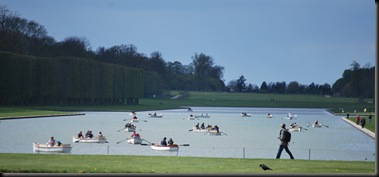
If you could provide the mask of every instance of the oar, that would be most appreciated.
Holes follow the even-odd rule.
[[[226,133],[222,132],[220,133],[222,133],[226,135],[228,135]]]
[[[208,131],[203,135],[205,135],[210,131]]]
[[[322,124],[321,125],[326,127],[329,128],[329,126]]]
[[[117,130],[117,132],[124,130],[126,128],[122,128],[124,129]]]
[[[309,129],[303,128],[305,127],[300,126],[302,129],[307,130]]]
[[[125,139],[120,141],[115,144],[118,144],[128,139],[128,138]]]
[[[191,146],[188,144],[180,144],[177,146]]]
[[[189,131],[193,131],[193,129],[189,129],[191,130],[187,130]]]
[[[150,144],[155,144],[153,143],[152,143],[146,140],[147,139],[142,139],[142,141],[145,141],[149,143]]]

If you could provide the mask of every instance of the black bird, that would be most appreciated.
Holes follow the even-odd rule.
[[[259,167],[261,167],[264,171],[269,170],[273,170],[264,164],[260,164]]]

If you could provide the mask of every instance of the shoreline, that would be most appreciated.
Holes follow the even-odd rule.
[[[361,125],[357,125],[357,124],[351,121],[344,117],[341,117],[341,119],[352,126],[361,131],[370,137],[375,140],[375,133],[365,128],[362,128]]]
[[[42,115],[34,115],[22,116],[18,116],[4,117],[0,117],[0,120],[18,119],[35,118],[53,117],[64,116],[72,116],[85,115],[85,113],[68,113],[64,114],[58,114]]]

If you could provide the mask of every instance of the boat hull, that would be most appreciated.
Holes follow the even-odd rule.
[[[134,132],[135,130],[135,128],[131,127],[127,127],[123,130],[126,132]]]
[[[173,145],[165,146],[155,145],[151,145],[151,149],[159,151],[178,151],[179,147],[178,145],[174,144]]]
[[[131,137],[129,138],[128,138],[127,142],[130,144],[141,144],[142,143],[142,139],[141,138],[137,138]]]
[[[320,124],[312,124],[312,127],[317,128],[321,128],[322,125]]]
[[[76,143],[80,142],[81,143],[105,143],[107,142],[105,137],[99,138],[96,137],[92,138],[78,138],[74,136],[73,137],[73,142]]]
[[[55,147],[48,146],[45,144],[33,143],[33,152],[53,152],[62,153],[66,153],[70,152],[72,148],[71,144],[62,144],[58,147],[59,146],[53,146]]]
[[[297,126],[299,127],[290,128],[289,131],[294,132],[300,132],[302,129],[302,127],[301,127]]]
[[[202,128],[196,129],[198,128],[194,127],[191,129],[195,132],[205,132],[209,131],[209,128],[201,129]]]

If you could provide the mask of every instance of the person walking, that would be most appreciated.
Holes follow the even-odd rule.
[[[366,123],[366,121],[363,115],[361,118],[361,127],[364,128]]]
[[[284,149],[289,155],[291,159],[295,159],[294,158],[291,152],[288,147],[288,144],[289,142],[285,136],[286,133],[284,132],[288,132],[288,128],[287,130],[284,123],[280,125],[281,128],[278,139],[280,140],[280,144],[276,157],[276,159],[280,159],[281,154],[283,150]]]
[[[356,116],[356,124],[359,125],[360,119],[360,117],[358,113]]]

